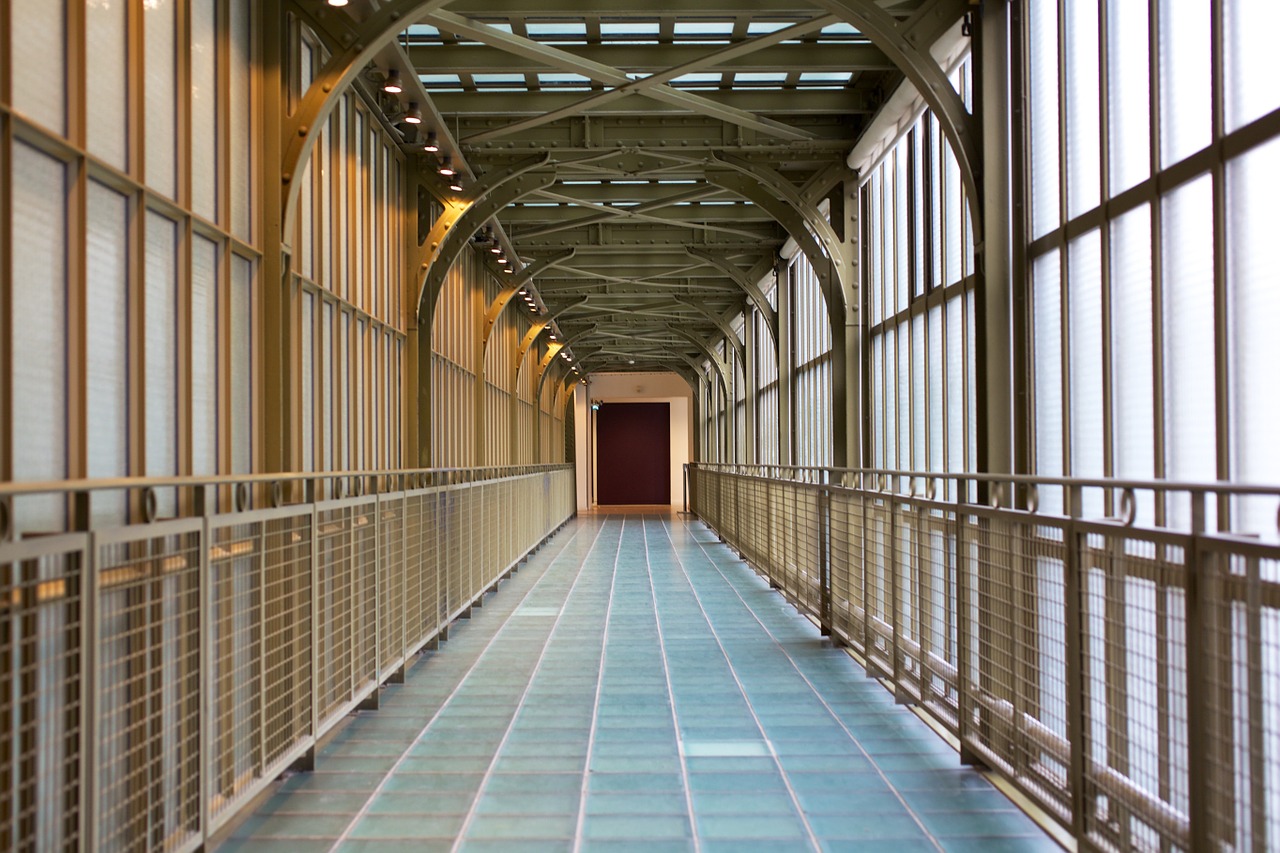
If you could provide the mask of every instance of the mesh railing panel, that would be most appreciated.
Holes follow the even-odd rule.
[[[1022,507],[1007,507],[1008,484],[906,473],[779,469],[764,477],[759,466],[700,465],[690,468],[692,510],[801,609],[862,657],[870,674],[881,677],[901,702],[919,704],[961,741],[962,755],[1003,774],[1087,847],[1106,850],[1275,849],[1280,846],[1280,550],[1277,531],[1239,535],[1197,533],[1187,527],[1246,501],[1254,509],[1280,506],[1279,493],[1256,490],[1233,498],[1230,487],[1147,486],[1081,481],[1017,481]],[[1134,526],[1138,507],[1180,506],[1165,528]],[[1067,513],[1038,512],[1037,487]],[[990,493],[990,505],[967,504],[979,493]],[[1081,518],[1105,507],[1118,516]]]

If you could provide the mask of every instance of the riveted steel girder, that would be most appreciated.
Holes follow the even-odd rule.
[[[764,294],[758,287],[757,282],[721,255],[707,251],[697,246],[687,246],[686,251],[690,256],[706,262],[718,269],[749,297],[763,316],[776,351],[778,330],[777,313],[769,303]]]

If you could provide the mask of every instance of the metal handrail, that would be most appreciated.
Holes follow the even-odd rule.
[[[1210,532],[1212,510],[1234,500],[1253,502],[1253,519],[1275,518],[1280,487],[860,470],[851,478],[832,476],[834,469],[696,463],[689,468],[691,509],[837,642],[848,645],[873,676],[957,738],[962,761],[984,764],[1010,781],[1079,841],[1084,849],[1269,849],[1280,845],[1280,752],[1271,733],[1280,714],[1280,545],[1272,532]],[[1021,508],[993,486],[980,503],[971,489],[921,489],[925,478],[1020,484]],[[1144,489],[1181,506],[1178,522],[1134,517]],[[1121,515],[1085,518],[1088,491],[1117,496]],[[1036,496],[1054,488],[1063,489],[1062,508],[1049,512]],[[806,472],[795,479],[768,476],[773,470]],[[915,488],[894,488],[908,477],[916,478]]]
[[[562,465],[416,471],[333,472],[210,478],[167,478],[4,485],[0,509],[60,495],[69,506],[109,489],[149,495],[166,488],[200,492],[233,491],[237,499],[179,506],[175,517],[112,525],[95,522],[78,509],[64,529],[0,539],[0,776],[17,784],[0,787],[0,849],[158,849],[187,852],[201,848],[286,769],[313,767],[317,742],[354,709],[376,708],[381,684],[401,680],[414,655],[448,637],[448,628],[576,512],[573,467]],[[317,488],[276,490],[275,483],[365,477],[368,487],[321,497]]]

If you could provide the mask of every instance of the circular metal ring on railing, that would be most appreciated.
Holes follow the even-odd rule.
[[[355,477],[352,489],[352,494],[357,497],[363,497],[365,489],[364,478],[360,477]]]
[[[1124,526],[1131,527],[1134,523],[1136,516],[1136,497],[1133,488],[1126,488],[1121,492],[1120,508]]]
[[[1004,492],[1004,483],[996,483],[991,492],[990,504],[993,508],[998,509],[1002,508]]]
[[[885,491],[887,487],[888,477],[882,473],[877,475],[876,476],[876,481],[875,490],[881,492]]]
[[[930,477],[926,479],[926,490],[925,495],[927,499],[931,501],[936,499],[937,491],[938,478],[934,477]]]
[[[918,497],[918,493],[917,478],[910,476],[909,481],[910,485],[909,490],[909,497],[914,499],[914,498]]]
[[[344,487],[344,481],[338,477],[330,481],[330,487],[332,499],[340,499],[344,497],[345,488]]]
[[[9,497],[0,498],[0,542],[8,542],[11,538],[11,521],[12,517],[11,500]]]
[[[1032,483],[1027,485],[1026,491],[1027,511],[1031,514],[1037,514],[1039,507],[1039,491],[1036,484]]]
[[[236,510],[242,512],[249,508],[250,501],[249,484],[241,481],[235,485],[234,493]]]
[[[283,483],[278,480],[271,483],[271,504],[273,508],[278,508],[284,505],[284,494]]]
[[[148,487],[143,490],[141,498],[141,507],[144,523],[151,523],[156,520],[158,509],[158,500],[154,487]]]

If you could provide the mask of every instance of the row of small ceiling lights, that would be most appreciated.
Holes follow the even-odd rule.
[[[448,154],[442,158],[438,171],[441,176],[450,179],[450,189],[455,192],[460,192],[465,188],[462,179],[452,165],[452,159]],[[497,256],[496,260],[506,274],[514,274],[514,268],[510,263],[490,225],[486,230],[486,236],[491,244],[489,252]],[[382,85],[383,91],[389,94],[398,95],[404,92],[399,69],[389,69]],[[402,118],[405,123],[413,125],[420,125],[422,121],[422,114],[417,102],[410,102]],[[438,137],[435,131],[428,131],[424,145],[424,151],[428,153],[439,153]],[[532,314],[536,316],[539,312],[536,300],[528,288],[522,288],[519,292]],[[327,0],[329,6],[342,7],[348,5],[348,0]],[[566,350],[560,354],[568,361],[572,363],[572,355]],[[548,336],[553,343],[557,340],[557,336],[553,330]],[[576,364],[572,370],[578,371]]]

